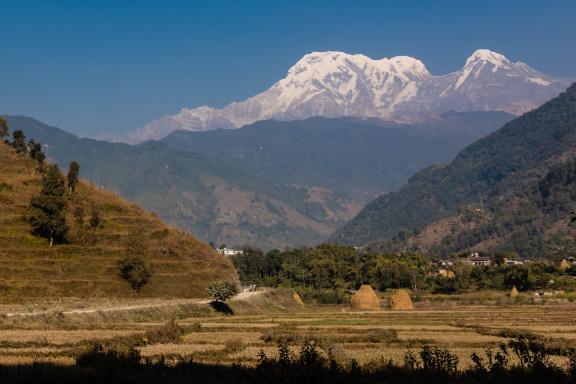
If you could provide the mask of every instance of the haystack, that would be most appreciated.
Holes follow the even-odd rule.
[[[567,259],[563,259],[560,264],[559,268],[563,271],[565,271],[570,268],[570,264]]]
[[[514,298],[515,298],[519,296],[519,293],[516,287],[514,286],[513,286],[509,294],[509,297]]]
[[[410,310],[414,308],[412,301],[409,295],[406,291],[402,290],[397,290],[390,298],[390,309],[395,310]]]
[[[301,297],[298,293],[294,292],[292,296],[294,301],[299,305],[304,305],[303,301],[302,301]]]
[[[356,310],[371,311],[380,311],[380,300],[370,285],[362,285],[358,291],[353,295],[350,301],[352,309]]]

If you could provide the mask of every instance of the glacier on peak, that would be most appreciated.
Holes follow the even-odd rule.
[[[402,121],[411,121],[452,110],[459,111],[492,110],[520,114],[538,106],[548,99],[554,97],[569,85],[568,81],[553,78],[537,71],[520,61],[513,63],[503,55],[487,49],[478,49],[469,56],[461,70],[445,75],[432,75],[422,61],[409,56],[374,59],[362,54],[352,54],[336,51],[312,52],[305,55],[290,67],[285,77],[273,84],[270,88],[243,101],[233,102],[219,110],[205,105],[195,108],[184,108],[177,114],[162,117],[129,134],[121,136],[107,135],[104,139],[132,143],[161,139],[174,130],[204,131],[221,128],[232,129],[265,119],[288,120],[299,120],[317,116],[330,117],[371,117]]]

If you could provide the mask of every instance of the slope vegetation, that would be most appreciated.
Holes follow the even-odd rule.
[[[511,249],[535,256],[552,248],[557,249],[574,230],[569,226],[570,214],[576,207],[573,191],[574,186],[573,163],[576,153],[576,83],[562,94],[541,107],[510,122],[501,129],[467,147],[449,165],[430,167],[418,173],[398,192],[383,195],[366,206],[356,217],[333,236],[334,241],[356,244],[365,244],[384,241],[391,244],[432,249],[438,252],[475,248],[484,249]]]
[[[68,202],[67,221],[70,228],[66,242],[49,248],[47,240],[32,235],[30,226],[26,218],[29,213],[29,201],[40,190],[41,178],[35,163],[27,157],[16,153],[4,143],[0,143],[0,264],[0,296],[32,296],[55,297],[62,296],[89,297],[124,297],[136,295],[140,297],[197,297],[206,296],[205,286],[212,280],[236,280],[237,276],[230,262],[211,248],[179,230],[168,227],[153,214],[122,200],[112,193],[101,190],[82,181]],[[142,250],[142,255],[152,271],[150,280],[138,294],[120,276],[120,261],[126,257],[128,246],[135,241],[139,242]],[[74,213],[79,207],[86,213],[96,210],[100,213],[100,225],[95,228],[79,224]]]

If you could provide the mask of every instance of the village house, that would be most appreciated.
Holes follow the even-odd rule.
[[[504,259],[504,264],[507,265],[524,265],[525,263],[525,261],[520,260],[516,260],[505,258]]]
[[[224,247],[222,248],[217,249],[217,252],[223,255],[228,257],[233,256],[242,255],[243,253],[243,251],[242,250]]]
[[[469,255],[469,256],[465,261],[465,263],[475,266],[487,266],[491,265],[491,261],[489,257],[483,256],[481,256],[477,253],[473,253]]]

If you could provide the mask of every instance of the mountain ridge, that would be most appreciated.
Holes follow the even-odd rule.
[[[203,106],[196,108],[183,108],[179,113],[162,117],[133,132],[123,135],[101,135],[102,139],[132,143],[161,139],[174,130],[205,131],[216,129],[233,129],[262,120],[300,120],[315,116],[332,117],[373,117],[398,121],[416,122],[450,110],[461,111],[503,111],[518,115],[536,107],[548,99],[557,95],[569,84],[565,80],[553,78],[535,70],[521,62],[513,63],[501,54],[480,48],[470,56],[461,70],[445,75],[432,75],[422,61],[408,56],[375,59],[359,54],[353,55],[338,51],[314,52],[305,55],[288,70],[286,76],[264,91],[243,101],[233,102],[220,109]]]
[[[27,136],[46,144],[46,154],[62,166],[66,166],[73,160],[81,162],[83,175],[99,186],[112,190],[154,212],[167,221],[189,231],[202,240],[231,246],[254,245],[269,249],[312,244],[325,240],[332,232],[354,216],[364,204],[383,192],[392,190],[402,185],[411,174],[430,163],[449,161],[456,152],[466,144],[498,128],[512,116],[499,112],[446,113],[418,125],[399,124],[372,119],[341,118],[335,119],[317,117],[302,121],[263,121],[235,130],[217,130],[206,132],[173,132],[170,141],[150,142],[134,145],[84,139],[28,118],[7,117],[14,129],[23,129]]]

